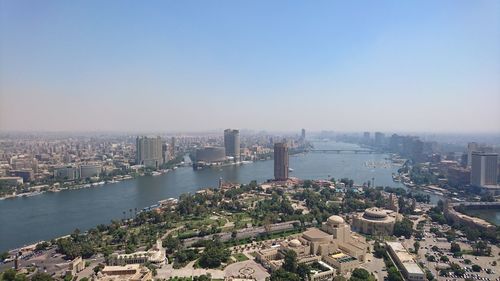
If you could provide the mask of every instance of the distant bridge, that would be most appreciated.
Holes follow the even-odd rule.
[[[375,151],[376,150],[358,149],[311,149],[307,151],[309,152],[316,153],[338,153],[336,154],[345,153],[364,154],[383,154],[383,152]]]

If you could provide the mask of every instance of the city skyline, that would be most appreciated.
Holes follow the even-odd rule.
[[[118,131],[151,130],[197,131],[209,128],[240,128],[290,131],[306,128],[310,131],[326,130],[349,131],[475,132],[500,133],[500,112],[498,108],[500,101],[500,17],[497,13],[500,3],[492,1],[424,1],[399,3],[366,1],[362,3],[305,2],[275,3],[262,2],[240,3],[167,2],[133,3],[121,5],[117,2],[69,2],[1,1],[0,29],[0,131]]]

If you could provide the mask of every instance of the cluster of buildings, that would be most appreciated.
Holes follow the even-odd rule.
[[[135,147],[130,136],[106,136],[94,137],[58,136],[48,135],[43,137],[29,135],[7,136],[0,141],[0,186],[15,187],[21,186],[28,190],[37,185],[50,184],[57,181],[71,181],[101,176],[116,171],[124,171],[134,163],[134,153]]]
[[[361,263],[365,262],[366,254],[370,249],[369,245],[363,237],[351,231],[350,225],[346,223],[342,217],[333,215],[322,225],[321,229],[315,228],[311,228],[301,234],[300,236],[286,240],[277,245],[270,248],[257,251],[256,256],[256,260],[269,270],[274,271],[280,268],[284,262],[284,257],[288,251],[294,251],[297,255],[298,264],[304,263],[312,266],[312,274],[310,280],[315,281],[326,280],[330,280],[338,274],[345,274],[357,268]]]

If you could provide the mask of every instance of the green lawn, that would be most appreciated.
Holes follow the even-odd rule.
[[[249,260],[249,258],[245,255],[242,253],[236,253],[238,254],[234,254],[233,256],[236,260],[238,262]]]

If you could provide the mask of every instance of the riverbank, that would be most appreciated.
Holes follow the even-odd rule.
[[[141,209],[155,204],[160,200],[166,198],[177,198],[183,193],[192,193],[207,187],[216,187],[221,177],[225,182],[248,183],[252,181],[263,182],[273,177],[273,161],[257,161],[250,165],[234,165],[213,169],[194,170],[190,167],[182,167],[159,176],[143,176],[103,186],[106,188],[85,188],[73,190],[69,192],[46,192],[37,196],[16,198],[15,200],[0,200],[0,224],[5,227],[0,227],[0,251],[15,248],[35,242],[61,236],[72,232],[77,228],[83,231],[101,224],[107,224],[114,219],[122,219],[130,214],[130,210]],[[393,182],[391,174],[397,172],[397,167],[369,167],[364,163],[368,161],[378,162],[383,161],[389,155],[379,154],[356,154],[309,153],[290,156],[290,167],[294,169],[290,176],[303,179],[351,178],[357,185],[375,179],[376,185],[406,188],[402,184]],[[314,144],[316,148],[353,149],[357,145],[334,142],[327,142]]]

